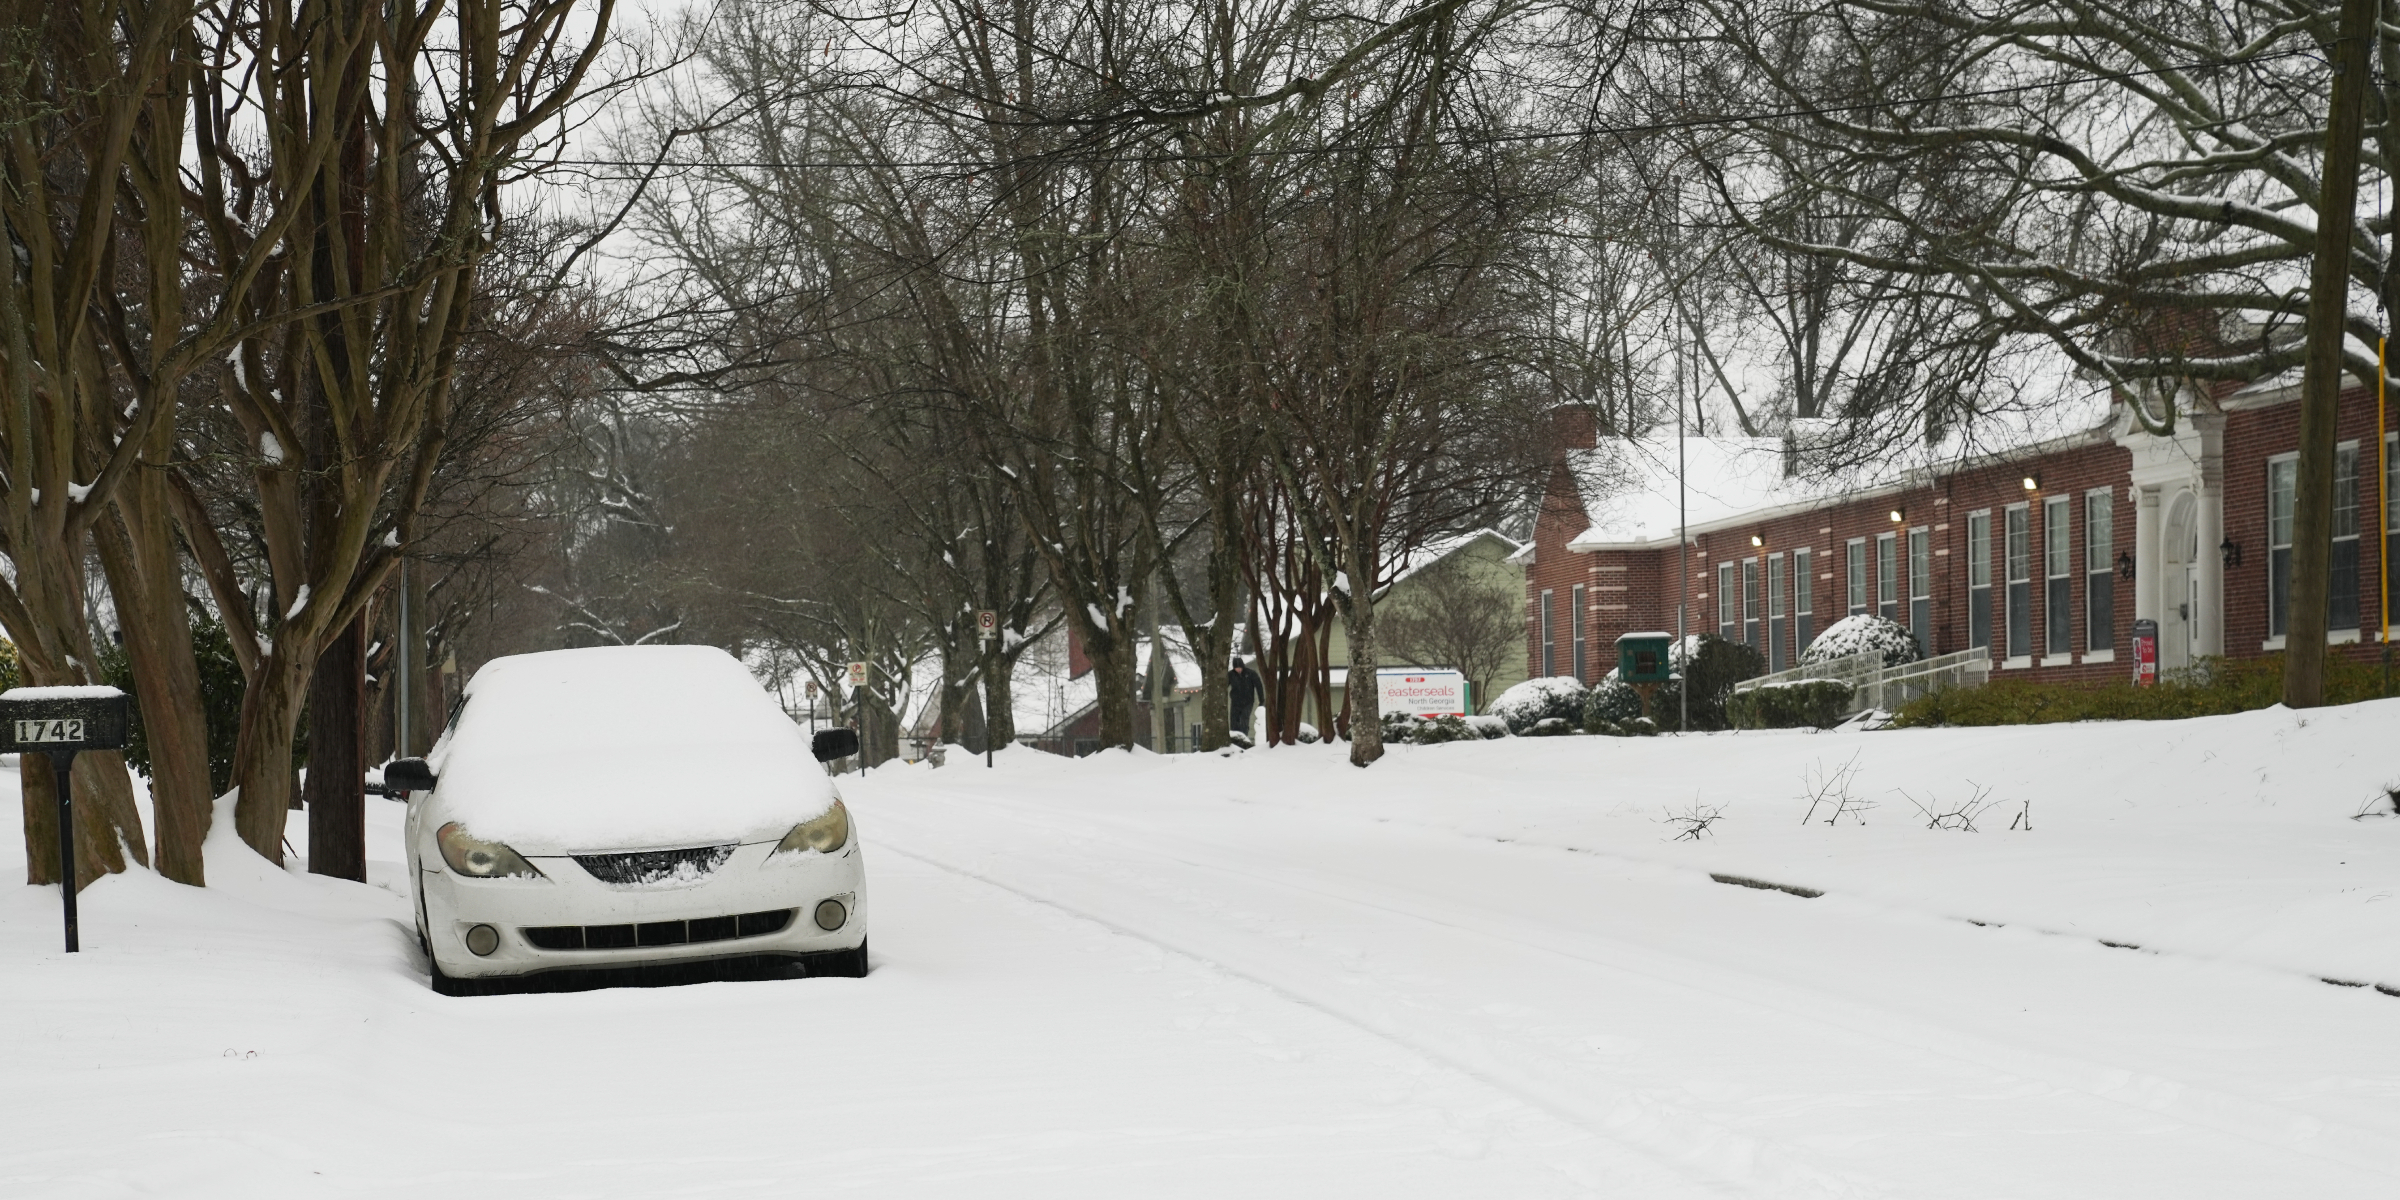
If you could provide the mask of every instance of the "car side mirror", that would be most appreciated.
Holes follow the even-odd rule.
[[[856,731],[844,728],[819,730],[812,740],[812,753],[819,762],[829,762],[856,754],[859,748],[859,739]]]
[[[431,791],[436,787],[437,778],[423,758],[398,758],[386,764],[383,770],[384,786],[387,792],[412,793],[422,791]]]

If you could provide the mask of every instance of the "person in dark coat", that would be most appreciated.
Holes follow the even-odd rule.
[[[1251,715],[1263,693],[1263,680],[1255,669],[1246,665],[1241,658],[1235,657],[1229,675],[1232,716],[1231,731],[1246,744],[1250,740]]]

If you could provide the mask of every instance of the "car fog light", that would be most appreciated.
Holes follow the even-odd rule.
[[[823,930],[829,932],[838,930],[845,924],[847,917],[846,907],[837,899],[826,899],[817,906],[814,913],[815,923]]]
[[[465,937],[467,948],[477,956],[488,956],[498,948],[499,934],[495,928],[487,924],[479,924],[470,928]]]

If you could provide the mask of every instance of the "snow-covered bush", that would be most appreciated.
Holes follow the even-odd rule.
[[[1655,692],[1652,715],[1661,729],[1681,730],[1688,712],[1689,728],[1700,732],[1730,728],[1724,709],[1736,683],[1764,673],[1764,658],[1756,648],[1706,633],[1693,640],[1698,644],[1689,657],[1688,670]],[[1689,696],[1683,696],[1688,683]]]
[[[1814,680],[1775,686],[1764,686],[1732,696],[1725,707],[1735,728],[1748,729],[1796,728],[1831,728],[1842,721],[1855,690],[1848,684],[1837,680]]]
[[[1469,726],[1464,718],[1446,715],[1428,720],[1420,720],[1413,728],[1412,740],[1419,744],[1435,744],[1454,741],[1480,740],[1481,734]]]
[[[1799,660],[1804,665],[1811,665],[1870,651],[1879,653],[1884,666],[1891,667],[1921,660],[1924,656],[1916,638],[1899,622],[1873,614],[1861,613],[1844,617],[1816,636]]]
[[[1511,734],[1526,736],[1543,720],[1554,718],[1580,726],[1588,688],[1573,677],[1551,676],[1526,680],[1502,692],[1489,706],[1490,713],[1504,719]]]
[[[1465,718],[1448,715],[1430,718],[1413,714],[1396,712],[1385,714],[1382,723],[1384,740],[1388,743],[1436,744],[1455,741],[1475,740],[1508,735],[1504,723],[1485,718]],[[1494,732],[1471,722],[1488,721],[1499,728]]]
[[[1307,723],[1303,722],[1298,725],[1295,735],[1295,740],[1301,744],[1315,744],[1321,740],[1319,732],[1315,727]]]
[[[1584,727],[1588,732],[1605,733],[1620,731],[1627,723],[1643,717],[1644,711],[1640,697],[1633,687],[1620,681],[1615,671],[1611,671],[1587,696],[1582,719]]]
[[[1523,736],[1534,737],[1563,736],[1582,733],[1579,722],[1563,717],[1544,717],[1535,723]]]
[[[1479,714],[1465,717],[1462,722],[1471,731],[1484,740],[1496,740],[1510,736],[1505,720],[1489,714]]]

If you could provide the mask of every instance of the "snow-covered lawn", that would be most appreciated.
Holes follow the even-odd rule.
[[[1327,745],[1218,757],[1057,759],[1026,752],[844,780],[871,861],[874,972],[868,977],[447,1000],[426,991],[398,878],[398,805],[372,802],[373,887],[281,874],[220,839],[205,892],[132,873],[83,894],[84,954],[60,954],[53,889],[0,890],[0,1197],[366,1196],[453,1190],[536,1196],[1554,1196],[2223,1197],[2388,1195],[2400,1178],[2400,994],[2400,929],[2400,818],[2350,819],[2400,780],[2400,701],[2299,715],[2278,711],[2176,723],[1645,739],[1558,738],[1404,746],[1366,772]],[[1802,825],[1806,784],[1849,765],[1864,819]],[[1982,792],[1979,832],[1928,829],[1916,803],[1944,813]],[[0,823],[0,877],[22,877],[14,819]],[[1671,820],[1719,811],[1707,835],[1677,842]],[[1715,874],[1823,894],[1724,886]]]

